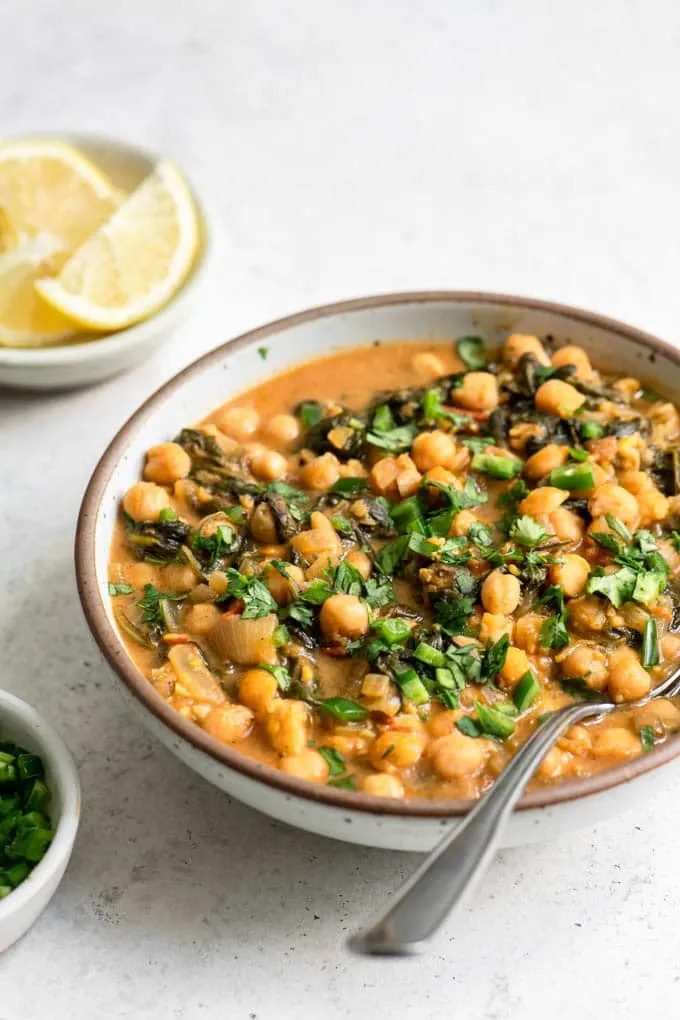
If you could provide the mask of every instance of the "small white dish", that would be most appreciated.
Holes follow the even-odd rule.
[[[121,373],[146,360],[167,338],[170,332],[187,313],[198,294],[211,252],[211,243],[206,211],[191,182],[187,181],[197,212],[201,238],[195,263],[179,291],[167,305],[147,319],[125,329],[94,339],[42,348],[11,348],[0,346],[0,385],[21,389],[42,390],[68,389],[92,384]],[[116,186],[128,192],[134,190],[151,171],[161,156],[125,142],[90,135],[49,133],[49,137],[68,143],[79,149],[107,174]]]
[[[59,885],[71,855],[79,823],[81,808],[81,796],[79,780],[73,758],[60,737],[33,707],[11,694],[0,691],[0,739],[12,741],[39,755],[44,763],[47,783],[52,795],[48,809],[55,835],[45,855],[21,884],[0,902],[0,952],[5,950],[25,934],[45,908]]]
[[[550,335],[585,347],[596,364],[636,376],[677,402],[680,395],[680,351],[651,336],[617,321],[566,306],[518,297],[483,293],[429,292],[381,295],[308,310],[264,326],[228,342],[181,371],[142,405],[115,437],[96,468],[82,504],[76,538],[76,566],[80,597],[90,628],[118,678],[119,685],[148,728],[183,762],[225,791],[277,819],[337,839],[390,849],[428,851],[470,810],[471,802],[448,798],[391,800],[301,780],[246,757],[235,747],[220,743],[168,705],[133,663],[117,629],[107,591],[109,553],[122,495],[140,476],[148,447],[174,437],[185,424],[199,421],[214,408],[277,373],[319,356],[361,345],[425,339],[447,343],[459,336],[482,333],[491,349],[500,347],[509,332]],[[538,841],[599,820],[622,809],[646,802],[655,791],[671,788],[680,777],[680,735],[675,735],[646,754],[590,777],[541,786],[525,793],[503,833],[503,846]],[[257,350],[264,344],[269,350],[265,364]]]

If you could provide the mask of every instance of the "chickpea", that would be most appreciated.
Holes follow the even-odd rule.
[[[535,613],[528,613],[516,620],[515,627],[515,644],[530,654],[536,654],[540,648],[540,633],[546,617]]]
[[[344,639],[356,640],[366,634],[369,628],[368,608],[357,596],[340,593],[331,596],[323,604],[320,614],[320,626],[326,638],[334,644]]]
[[[606,757],[613,757],[624,759],[635,756],[641,752],[641,743],[639,737],[628,730],[621,727],[608,727],[593,734],[591,753],[595,758]]]
[[[418,353],[413,357],[411,362],[413,371],[420,381],[425,382],[443,376],[445,372],[444,364],[438,356],[432,352],[425,351]]]
[[[327,491],[337,482],[340,476],[338,459],[331,453],[326,453],[306,464],[300,470],[299,476],[301,485],[307,489],[320,492]]]
[[[269,450],[265,450],[253,454],[250,458],[250,466],[253,473],[257,478],[267,481],[274,481],[279,480],[284,477],[288,469],[288,462],[286,457],[279,453]]]
[[[563,507],[559,507],[550,514],[549,518],[552,530],[556,537],[562,541],[577,545],[582,541],[584,532],[584,524],[581,518],[575,513]]]
[[[415,494],[419,489],[422,477],[411,457],[407,454],[401,454],[396,460],[397,473],[396,480],[396,485],[398,496],[402,499],[406,498]]]
[[[449,534],[460,537],[467,535],[470,529],[474,524],[479,523],[479,518],[472,511],[464,509],[458,512],[454,519]]]
[[[568,447],[555,444],[548,444],[527,459],[524,468],[524,474],[531,480],[539,480],[555,469],[565,464],[569,456]]]
[[[680,658],[680,634],[670,634],[670,633],[663,636],[661,640],[661,648],[663,656],[665,660]]]
[[[249,670],[240,677],[238,688],[238,696],[240,701],[254,712],[255,718],[261,721],[265,719],[271,706],[278,694],[278,684],[276,679],[269,671],[257,668]]]
[[[425,483],[435,482],[441,485],[450,486],[457,489],[461,489],[461,484],[454,474],[449,470],[442,467],[436,467],[427,471],[423,478]],[[438,490],[430,490],[430,494],[437,500],[441,500],[441,496]]]
[[[489,612],[495,614],[508,615],[512,614],[519,604],[521,597],[521,586],[518,578],[497,568],[492,571],[485,579],[481,588],[481,598],[484,608]]]
[[[586,380],[592,377],[592,366],[589,357],[582,347],[574,345],[568,345],[555,352],[551,360],[552,366],[558,368],[567,365],[572,365],[576,368],[575,377],[580,380]]]
[[[427,720],[427,730],[431,737],[436,738],[450,735],[456,727],[457,720],[461,717],[462,713],[459,709],[445,709],[433,715]]]
[[[279,763],[279,768],[284,772],[297,778],[319,783],[324,783],[328,780],[329,767],[322,755],[317,751],[311,748],[304,747],[296,754],[284,756]]]
[[[525,673],[530,670],[530,663],[524,650],[514,646],[509,646],[505,662],[499,674],[504,682],[502,687],[513,689]]]
[[[636,497],[626,489],[614,483],[606,483],[598,488],[588,502],[588,511],[594,519],[609,514],[619,518],[625,524],[631,527],[635,527],[639,518],[639,507]]]
[[[216,606],[209,602],[204,602],[190,605],[185,608],[183,615],[183,624],[187,631],[195,635],[202,636],[206,636],[210,633],[220,617],[220,611]]]
[[[628,646],[616,650],[610,657],[610,667],[608,685],[609,694],[615,703],[638,700],[649,693],[652,681],[649,673],[645,670],[636,654]]]
[[[550,360],[541,342],[537,336],[521,334],[516,333],[509,336],[506,341],[503,350],[503,358],[513,368],[524,354],[531,354],[541,365],[546,366],[550,365]]]
[[[440,467],[448,468],[454,460],[456,455],[456,445],[455,440],[451,435],[440,430],[420,433],[414,440],[412,446],[412,458],[419,471],[426,472],[433,468]]]
[[[593,690],[603,690],[608,681],[607,653],[597,645],[583,643],[579,643],[566,649],[559,657],[560,667],[563,677],[581,677]]]
[[[479,637],[481,642],[485,644],[490,640],[495,642],[499,640],[502,636],[507,634],[512,641],[513,636],[514,622],[510,617],[500,614],[494,614],[486,612],[482,616]]]
[[[646,726],[651,725],[657,735],[662,736],[667,732],[677,730],[680,726],[680,710],[671,700],[661,698],[652,700],[635,712],[634,723],[638,731]]]
[[[345,557],[345,561],[351,566],[358,571],[365,581],[371,576],[372,570],[372,562],[369,556],[363,551],[356,549],[351,549]]]
[[[268,545],[274,544],[278,542],[278,534],[276,522],[271,509],[265,502],[261,502],[255,509],[249,523],[249,527],[252,535],[256,542]]]
[[[392,728],[378,735],[370,750],[370,761],[373,767],[380,771],[391,772],[396,769],[400,770],[410,768],[418,762],[425,748],[426,738],[422,733],[396,730]]]
[[[444,779],[456,779],[475,776],[482,770],[487,759],[489,751],[486,741],[466,736],[458,730],[454,730],[448,736],[440,737],[431,744],[429,751],[434,771]]]
[[[367,775],[362,782],[362,791],[373,796],[401,799],[405,796],[405,791],[404,786],[399,778],[388,773]]]
[[[140,481],[132,485],[123,498],[123,510],[136,522],[150,521],[156,521],[161,511],[170,505],[168,494],[164,489],[152,482]]]
[[[124,581],[136,588],[143,588],[146,584],[153,583],[156,577],[155,569],[152,565],[145,562],[133,562],[123,565],[123,577]],[[114,583],[121,578],[112,578]]]
[[[202,725],[207,732],[216,739],[224,743],[235,743],[244,739],[251,730],[253,722],[253,714],[251,710],[243,705],[227,703],[212,708],[202,721]]]
[[[260,423],[260,415],[253,407],[232,407],[221,410],[216,416],[216,424],[221,431],[231,438],[240,442],[244,442],[252,438],[258,430]]]
[[[497,378],[489,372],[467,372],[463,378],[462,385],[454,389],[451,394],[452,401],[458,406],[471,410],[485,411],[492,410],[498,406],[499,396]]]
[[[197,578],[192,569],[188,565],[180,563],[169,563],[161,568],[162,572],[164,588],[174,593],[182,593],[191,591],[197,584]]]
[[[562,750],[566,751],[575,756],[582,756],[588,754],[591,748],[592,743],[589,730],[584,725],[574,725],[568,729],[562,738],[558,741],[558,745]]]
[[[270,703],[265,725],[271,743],[274,749],[285,755],[296,755],[305,747],[310,727],[310,709],[303,701],[292,699],[276,699]]]
[[[278,605],[284,606],[289,604],[295,599],[299,585],[304,581],[304,572],[294,564],[286,564],[286,576],[272,565],[267,566],[264,572],[265,583]]]
[[[584,592],[587,580],[590,573],[590,564],[582,557],[576,554],[567,554],[562,557],[562,562],[553,564],[549,568],[550,583],[563,586],[565,595],[569,597],[576,597]]]
[[[584,403],[586,398],[575,387],[568,383],[557,379],[549,379],[540,386],[535,395],[535,402],[537,410],[565,418],[572,416]]]
[[[576,629],[582,632],[603,631],[607,625],[607,617],[601,601],[595,596],[584,596],[571,601],[569,605],[569,614],[570,624]]]
[[[147,453],[147,460],[144,471],[144,479],[161,484],[170,484],[188,475],[192,464],[190,455],[178,444],[172,442],[157,445],[149,449]]]
[[[532,516],[539,514],[550,514],[569,498],[569,493],[556,487],[542,486],[529,493],[519,505],[520,513]]]
[[[395,499],[397,498],[397,484],[398,468],[396,458],[390,456],[379,459],[373,466],[369,474],[369,480],[372,490],[385,497]]]
[[[274,445],[280,447],[286,447],[295,441],[300,435],[300,425],[298,421],[294,416],[287,414],[277,414],[267,421],[261,430],[265,438]]]
[[[546,780],[550,780],[558,778],[564,771],[569,761],[569,755],[556,746],[550,749],[543,759],[537,771],[539,777]]]

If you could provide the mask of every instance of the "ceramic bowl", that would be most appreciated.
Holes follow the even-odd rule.
[[[680,399],[680,353],[661,341],[618,322],[564,306],[493,294],[442,292],[380,296],[321,307],[275,322],[228,342],[181,372],[146,402],[119,432],[98,464],[84,498],[77,531],[76,557],[79,592],[89,624],[121,687],[147,727],[186,764],[235,797],[279,819],[327,836],[379,847],[426,851],[469,810],[470,803],[445,799],[394,801],[307,783],[246,758],[235,749],[219,743],[167,706],[131,661],[114,623],[107,587],[107,560],[121,496],[141,475],[146,448],[174,436],[184,424],[196,422],[219,405],[272,374],[338,349],[395,340],[441,339],[444,343],[462,335],[482,333],[491,347],[500,345],[509,331],[552,336],[584,346],[597,364],[639,376],[662,392]],[[680,780],[680,737],[675,737],[639,758],[588,779],[541,787],[525,795],[504,833],[506,846],[539,839],[597,820]],[[263,343],[270,349],[266,365],[256,351]]]
[[[186,314],[198,295],[212,249],[207,216],[204,205],[188,181],[198,215],[200,238],[199,249],[192,269],[176,295],[168,304],[147,319],[125,329],[90,340],[41,348],[11,348],[0,346],[0,384],[15,388],[38,390],[68,389],[95,383],[123,372],[144,361],[167,339],[171,331]],[[157,154],[121,141],[80,134],[50,134],[54,139],[71,144],[80,150],[108,175],[116,186],[128,192],[134,190],[151,171],[161,157]]]
[[[47,783],[52,793],[50,805],[48,809],[55,832],[54,838],[44,857],[35,867],[25,881],[0,902],[0,952],[16,942],[30,927],[46,907],[60,883],[72,852],[80,817],[81,801],[79,780],[72,756],[59,736],[34,708],[13,695],[0,691],[0,739],[8,739],[39,755],[44,763]]]

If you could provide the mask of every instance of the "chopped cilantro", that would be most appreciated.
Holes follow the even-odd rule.
[[[318,752],[324,759],[328,765],[329,769],[329,777],[340,775],[346,771],[346,764],[343,755],[334,748],[326,746],[321,746],[317,748]]]
[[[454,636],[466,633],[468,617],[474,612],[475,604],[474,598],[465,597],[461,598],[440,598],[434,604],[436,621],[444,632],[450,636]]]
[[[230,525],[224,524],[218,526],[213,534],[205,535],[199,530],[194,533],[191,545],[192,550],[204,556],[207,562],[208,569],[212,568],[216,562],[231,550],[234,541],[235,533]]]
[[[487,437],[474,436],[470,437],[464,437],[460,439],[461,444],[467,447],[474,453],[483,453],[487,447],[494,444],[494,441],[492,437]]]
[[[491,683],[502,669],[505,663],[510,643],[510,637],[506,634],[504,634],[495,642],[489,638],[482,657],[480,673],[480,679],[486,683]]]
[[[362,721],[368,714],[368,710],[357,703],[342,697],[331,697],[318,702],[319,707],[335,718],[342,722]]]
[[[642,726],[639,732],[642,745],[643,752],[650,752],[654,746],[655,740],[655,734],[653,725]]]
[[[332,493],[345,496],[354,494],[366,488],[367,484],[367,479],[360,477],[345,477],[339,479],[333,486],[330,491]]]
[[[522,515],[514,520],[510,527],[509,534],[510,539],[524,546],[532,548],[540,544],[547,536],[546,532],[536,520],[528,515]]]
[[[128,595],[133,593],[133,587],[125,583],[119,583],[119,584],[108,582],[108,594],[113,597],[115,596]]]
[[[408,550],[410,537],[409,534],[405,534],[384,546],[377,558],[377,566],[381,573],[387,576],[392,576],[396,573]]]
[[[240,573],[234,568],[228,568],[226,572],[228,579],[226,595],[242,600],[244,604],[242,619],[260,618],[276,611],[277,605],[269,590],[257,576],[247,576]]]
[[[265,670],[273,675],[277,681],[278,687],[284,694],[290,689],[292,682],[292,678],[289,672],[284,666],[276,665],[260,664],[257,668]]]
[[[163,603],[173,601],[182,601],[186,598],[186,594],[177,594],[158,591],[153,584],[147,583],[144,587],[144,597],[136,603],[142,611],[142,623],[151,626],[157,626],[165,628],[167,622],[164,618]]]
[[[471,716],[464,716],[456,721],[456,727],[465,735],[474,738],[481,736],[482,730],[478,721]]]
[[[417,433],[417,426],[410,424],[396,427],[383,432],[378,432],[372,431],[367,433],[367,439],[370,444],[374,446],[392,453],[400,453],[409,449]]]
[[[304,428],[308,429],[319,423],[323,416],[323,405],[316,401],[306,401],[299,405],[298,411],[298,415]]]
[[[575,698],[579,698],[583,700],[598,700],[602,698],[602,694],[588,685],[586,679],[582,676],[569,677],[561,678],[559,682],[564,692]]]
[[[598,594],[607,598],[617,609],[631,599],[636,588],[637,576],[634,570],[630,567],[626,566],[615,572],[606,574],[602,568],[598,568],[591,573],[587,583],[586,590],[588,594]]]
[[[269,348],[265,346],[261,346],[256,349],[258,353],[263,362],[267,357],[269,352]]]
[[[465,336],[458,339],[455,344],[458,355],[461,360],[468,369],[473,370],[478,370],[484,368],[487,362],[483,337],[477,336]]]

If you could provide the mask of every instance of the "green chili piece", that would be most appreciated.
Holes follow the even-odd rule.
[[[585,462],[565,465],[553,470],[549,477],[549,484],[557,488],[570,491],[580,491],[593,488],[595,484],[594,472],[591,464]]]

